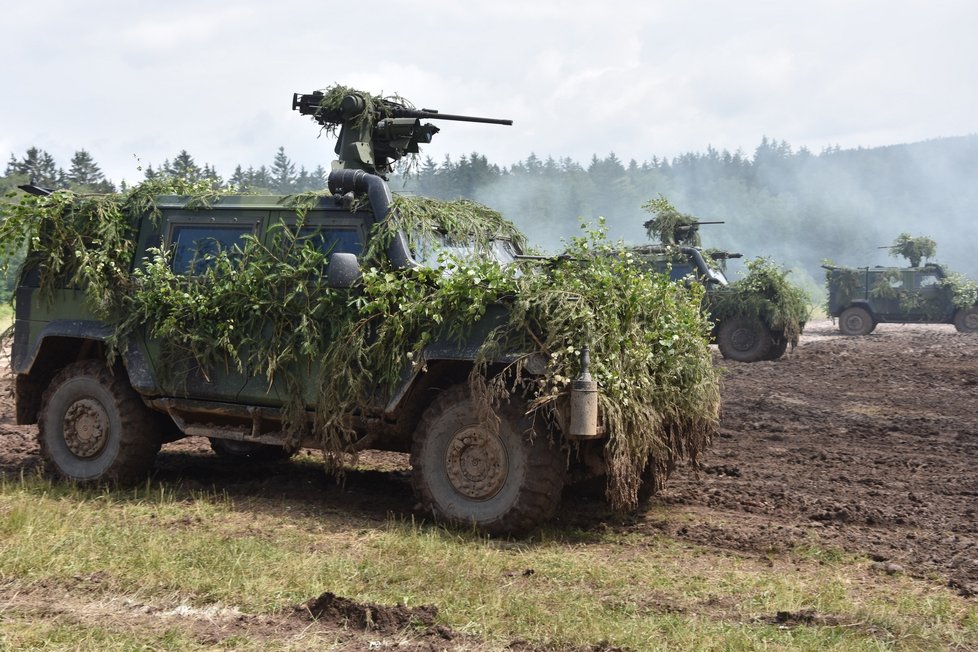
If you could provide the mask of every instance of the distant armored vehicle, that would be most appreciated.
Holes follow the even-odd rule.
[[[740,281],[730,284],[724,274],[722,262],[731,258],[739,258],[742,254],[723,252],[703,252],[699,247],[668,245],[644,245],[633,248],[634,252],[645,258],[656,271],[669,274],[672,280],[694,279],[705,286],[704,307],[714,324],[713,337],[724,358],[741,362],[753,362],[778,359],[783,356],[789,345],[796,345],[807,315],[805,301],[796,289],[777,282],[770,264],[748,263],[759,282],[747,283]],[[788,318],[779,312],[779,306],[796,306],[795,315]]]
[[[840,331],[847,335],[864,335],[872,332],[878,323],[953,323],[959,332],[978,332],[978,307],[974,282],[937,264],[903,268],[884,266],[856,268],[822,265],[827,270],[828,314],[837,319]]]

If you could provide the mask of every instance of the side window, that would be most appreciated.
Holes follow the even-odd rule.
[[[350,228],[344,228],[332,226],[305,226],[300,229],[298,236],[301,242],[310,244],[324,254],[341,253],[351,253],[359,257],[363,251],[362,238],[358,229]]]
[[[170,238],[173,255],[171,268],[175,273],[191,275],[202,274],[212,263],[214,256],[222,252],[231,254],[244,248],[243,237],[254,230],[249,226],[234,224],[221,225],[213,224],[200,225],[192,224],[176,224],[171,227]]]
[[[936,275],[932,274],[928,274],[919,276],[919,288],[927,288],[936,286],[939,284],[940,280]]]
[[[670,274],[670,280],[675,281],[681,280],[689,276],[695,276],[695,271],[690,263],[686,262],[675,262],[672,267]]]

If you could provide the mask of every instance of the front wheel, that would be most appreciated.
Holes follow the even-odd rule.
[[[978,332],[978,306],[965,309],[959,309],[954,316],[954,325],[957,331],[961,332],[970,333]]]
[[[494,427],[480,421],[478,407],[466,385],[458,385],[439,396],[427,409],[414,435],[411,457],[413,487],[424,508],[438,520],[464,525],[471,524],[490,534],[518,534],[528,531],[550,519],[558,506],[565,477],[565,463],[558,449],[548,437],[536,432],[515,398],[497,412],[499,423]]]
[[[853,336],[868,334],[873,331],[876,325],[869,311],[864,308],[857,306],[851,306],[843,311],[840,315],[839,320],[839,329],[843,334]]]
[[[52,380],[43,396],[38,421],[40,453],[47,467],[59,475],[78,482],[109,482],[130,483],[140,480],[149,473],[163,441],[158,423],[133,390],[124,374],[116,374],[102,361],[88,360],[71,364],[60,371]]]
[[[768,359],[771,349],[775,344],[770,332],[759,319],[744,317],[734,317],[722,321],[717,332],[717,342],[720,352],[724,358],[740,362],[754,362]]]

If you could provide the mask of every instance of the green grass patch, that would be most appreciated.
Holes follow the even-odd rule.
[[[99,491],[55,485],[39,478],[0,482],[0,602],[30,591],[51,590],[55,595],[82,594],[92,600],[125,599],[167,605],[223,605],[248,614],[278,614],[326,591],[362,602],[438,606],[441,623],[486,641],[487,649],[498,649],[517,639],[553,646],[587,646],[605,642],[629,649],[797,649],[826,650],[940,649],[978,646],[978,620],[974,605],[937,585],[905,577],[870,575],[869,562],[814,548],[758,559],[690,545],[657,535],[545,532],[528,541],[499,541],[395,519],[381,529],[343,517],[239,504],[221,494],[176,492],[155,486],[127,491]],[[36,630],[25,629],[30,617],[9,606],[0,619],[0,647],[68,649],[192,649],[197,639],[186,623],[175,622],[166,630],[100,623],[72,628],[59,618]],[[287,640],[256,641],[245,637],[234,641],[232,648],[288,648]]]

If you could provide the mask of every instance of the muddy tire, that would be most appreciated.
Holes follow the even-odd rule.
[[[972,307],[967,309],[959,309],[954,316],[954,326],[958,332],[970,333],[974,333],[978,332],[978,307]]]
[[[291,453],[281,446],[217,438],[208,438],[212,449],[217,456],[231,460],[246,460],[254,462],[274,462],[287,460],[291,457]]]
[[[558,449],[547,436],[534,432],[530,421],[513,401],[498,411],[499,423],[495,430],[480,422],[475,404],[466,385],[458,385],[439,396],[426,410],[414,435],[411,456],[413,486],[423,508],[437,520],[465,526],[472,525],[489,534],[522,534],[551,519],[559,503],[565,478],[565,462]]]
[[[133,390],[124,374],[116,374],[101,361],[89,360],[71,364],[56,374],[44,393],[38,419],[38,435],[41,455],[48,470],[62,477],[79,482],[133,483],[145,478],[151,469],[162,442],[158,423]]]
[[[843,311],[839,317],[839,329],[843,334],[853,336],[870,334],[874,329],[876,324],[869,311],[864,308],[857,306],[851,306]]]
[[[761,321],[755,318],[741,317],[733,317],[722,322],[717,332],[717,342],[720,352],[724,358],[740,362],[754,362],[768,359],[771,349],[775,343],[768,328],[763,325]]]

